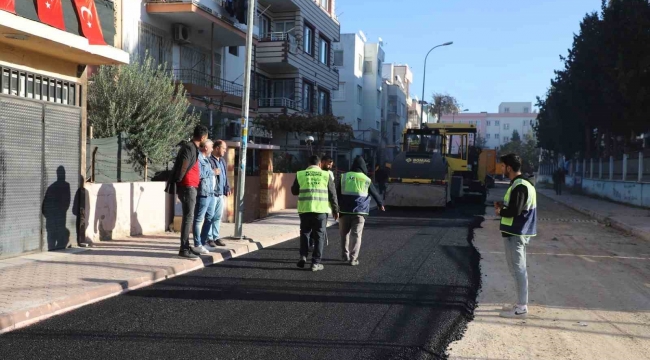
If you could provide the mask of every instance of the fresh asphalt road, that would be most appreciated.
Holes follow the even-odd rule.
[[[442,354],[450,342],[458,338],[472,315],[479,283],[478,254],[470,244],[472,229],[480,223],[474,216],[483,213],[481,204],[459,204],[455,208],[442,211],[393,209],[381,214],[373,213],[366,223],[359,266],[352,267],[340,261],[340,241],[336,226],[329,229],[329,245],[324,250],[324,271],[314,273],[297,267],[299,242],[293,240],[82,308],[17,331],[0,336],[0,359],[342,359],[433,359]]]

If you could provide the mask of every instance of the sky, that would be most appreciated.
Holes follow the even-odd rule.
[[[414,82],[411,88],[411,95],[420,98],[422,93],[422,72],[425,54],[434,46],[451,40],[455,44],[433,50],[427,60],[425,100],[429,101],[434,92],[448,93],[456,98],[460,104],[471,112],[497,112],[499,103],[513,101],[526,101],[535,104],[536,96],[543,97],[554,75],[553,71],[562,67],[559,55],[566,55],[573,41],[573,34],[579,31],[579,24],[586,13],[600,10],[601,0],[376,0],[372,1],[350,0],[336,0],[336,10],[341,26],[341,33],[364,32],[369,42],[377,42],[379,37],[384,41],[385,63],[409,64],[414,74]]]

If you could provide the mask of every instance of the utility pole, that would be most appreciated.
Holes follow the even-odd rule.
[[[243,239],[243,223],[246,164],[247,151],[249,114],[251,94],[251,78],[253,41],[254,21],[254,17],[256,9],[256,1],[249,1],[248,10],[248,16],[246,40],[246,46],[245,50],[246,54],[243,101],[241,123],[241,133],[240,137],[241,141],[239,170],[238,175],[237,198],[235,204],[235,238]]]

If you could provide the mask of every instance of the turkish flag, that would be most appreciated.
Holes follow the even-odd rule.
[[[42,23],[44,23],[64,31],[66,30],[65,25],[63,14],[63,10],[61,0],[37,0],[37,10],[38,16]]]
[[[0,0],[0,10],[2,10],[15,14],[15,0]]]
[[[94,0],[74,0],[83,35],[88,39],[90,45],[107,45],[104,39],[96,7]]]

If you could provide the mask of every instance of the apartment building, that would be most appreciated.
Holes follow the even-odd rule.
[[[490,113],[486,112],[478,113],[463,113],[447,115],[443,115],[441,121],[445,123],[464,123],[476,125],[478,133],[485,139],[487,148],[493,149],[497,149],[512,140],[512,134],[516,130],[522,139],[527,135],[534,136],[534,126],[537,120],[537,113],[532,111],[532,102],[504,102],[499,105],[497,113]]]
[[[254,55],[256,76],[255,89],[258,97],[260,114],[305,112],[315,114],[332,114],[332,92],[338,89],[339,75],[334,63],[333,44],[339,41],[340,26],[335,17],[335,0],[259,0],[258,21],[260,39]]]
[[[71,1],[52,3],[52,11],[46,15],[44,7],[37,8],[35,1],[0,1],[0,138],[0,247],[0,259],[27,253],[67,248],[78,244],[78,217],[81,189],[86,174],[85,145],[87,123],[86,110],[88,65],[123,64],[129,63],[129,54],[115,47],[114,5],[112,1],[96,0],[89,10],[92,17],[82,18]],[[47,18],[48,23],[41,22],[40,18]]]
[[[394,156],[398,153],[402,142],[402,131],[407,127],[408,119],[408,110],[411,105],[412,100],[408,93],[413,80],[413,74],[408,65],[384,64],[383,76],[385,81],[388,98],[387,102],[386,133],[387,146],[386,157],[387,161],[392,160]]]

